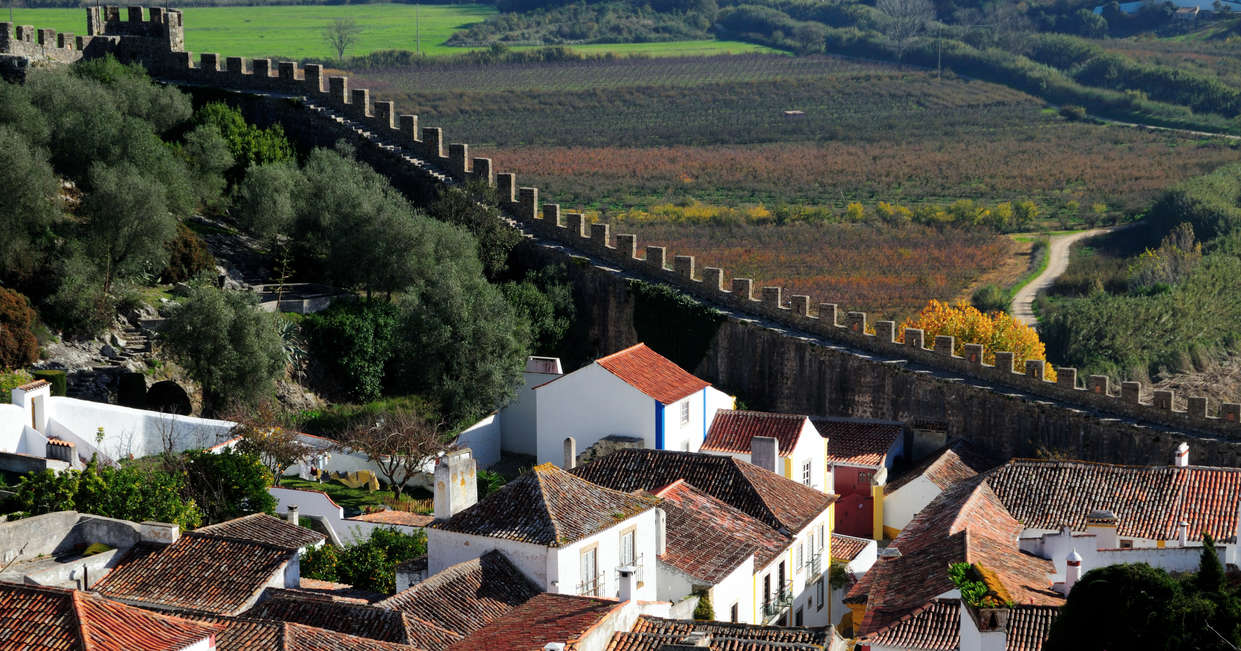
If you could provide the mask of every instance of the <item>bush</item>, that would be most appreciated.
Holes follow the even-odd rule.
[[[51,393],[55,396],[65,396],[67,391],[67,379],[66,372],[62,370],[37,370],[30,373],[34,378],[48,381],[51,385]]]
[[[37,316],[29,301],[23,294],[0,286],[0,369],[10,369],[25,366],[38,360],[38,341],[33,331]]]
[[[1002,290],[994,284],[989,283],[978,288],[971,297],[971,304],[979,311],[984,313],[1007,312],[1010,302],[1008,293]]]
[[[274,513],[277,500],[267,491],[272,482],[272,476],[257,456],[227,449],[218,454],[203,450],[190,451],[184,454],[179,467],[185,478],[185,495],[191,500],[197,503],[203,514],[205,524],[220,522],[254,513]]]
[[[208,250],[205,241],[183,223],[178,223],[176,236],[166,244],[168,255],[168,261],[161,275],[161,280],[166,283],[184,282],[215,266],[215,260]]]
[[[426,554],[426,537],[422,530],[410,535],[391,529],[375,529],[367,540],[348,545],[343,548],[327,545],[306,552],[301,557],[300,568],[303,575],[307,577],[350,584],[356,588],[388,594],[395,594],[395,569],[398,564]]]
[[[249,166],[294,161],[294,150],[285,135],[282,127],[278,125],[264,129],[247,123],[239,110],[221,102],[214,102],[205,105],[196,111],[194,117],[197,124],[215,126],[226,142],[235,162],[226,175],[231,182],[239,180]]]
[[[704,590],[697,593],[699,598],[697,603],[693,612],[693,619],[699,621],[714,621],[715,615],[708,591]]]
[[[352,398],[363,402],[374,400],[382,394],[387,367],[395,352],[399,313],[395,305],[381,302],[353,302],[337,301],[326,310],[307,316],[303,325],[315,357],[323,362]]]
[[[1071,121],[1085,121],[1087,118],[1087,113],[1084,107],[1076,105],[1064,105],[1059,110],[1059,115],[1064,118]]]
[[[183,482],[179,476],[162,471],[130,466],[119,467],[103,466],[93,459],[82,471],[70,470],[56,474],[51,469],[25,474],[17,485],[17,499],[22,509],[33,515],[66,510],[76,510],[106,517],[136,521],[154,521],[174,523],[185,529],[192,529],[201,522],[201,514],[193,501],[182,499]]]
[[[33,381],[33,376],[27,371],[23,369],[18,369],[8,372],[0,372],[0,404],[9,404],[11,400],[11,391],[18,387]]]

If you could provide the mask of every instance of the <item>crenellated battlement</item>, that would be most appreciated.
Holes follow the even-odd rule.
[[[392,101],[376,100],[367,89],[350,88],[348,76],[327,76],[323,66],[238,57],[223,59],[213,52],[195,56],[182,50],[181,12],[152,10],[147,20],[140,8],[129,8],[123,21],[119,7],[89,8],[91,38],[105,37],[116,42],[111,51],[126,51],[125,43],[158,41],[163,51],[133,50],[161,78],[219,88],[303,97],[309,107],[328,107],[335,115],[331,118],[361,142],[375,146],[393,166],[410,165],[409,175],[433,180],[481,181],[495,188],[501,209],[532,235],[562,244],[635,275],[667,283],[707,303],[735,312],[739,319],[758,318],[853,349],[877,363],[906,364],[1014,390],[1027,400],[1050,400],[1120,418],[1178,429],[1219,434],[1229,439],[1241,439],[1241,403],[1214,404],[1197,395],[1181,402],[1171,391],[1156,391],[1147,403],[1140,383],[1126,382],[1114,389],[1106,376],[1091,376],[1079,382],[1077,369],[1057,367],[1057,382],[1046,381],[1044,362],[1029,359],[1020,370],[1014,367],[1014,353],[995,350],[995,364],[984,363],[986,351],[981,344],[965,344],[963,356],[955,354],[953,337],[938,336],[930,343],[919,329],[900,330],[895,322],[886,320],[869,323],[867,313],[842,311],[838,304],[803,295],[785,296],[783,287],[765,286],[750,278],[731,278],[723,268],[701,266],[694,256],[679,254],[659,245],[641,245],[634,234],[613,233],[609,224],[590,223],[581,212],[562,212],[559,204],[541,203],[537,187],[520,187],[515,173],[497,173],[489,158],[471,157],[468,144],[450,142],[440,128],[421,126],[417,115],[401,114]],[[31,27],[22,26],[16,33],[18,42],[33,43],[37,39]],[[59,42],[59,35],[37,36]],[[398,167],[386,172],[403,175]]]
[[[172,54],[183,50],[184,43],[182,15],[180,11],[160,8],[127,7],[124,12],[117,6],[87,8],[87,35],[57,32],[49,29],[36,29],[32,26],[0,23],[0,53],[27,57],[33,61],[46,61],[58,63],[70,63],[85,58],[95,58],[111,54],[125,62],[140,61],[154,71],[165,69],[169,64]]]

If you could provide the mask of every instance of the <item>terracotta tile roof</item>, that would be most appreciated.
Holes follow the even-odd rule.
[[[293,552],[280,547],[189,532],[175,543],[153,553],[147,548],[139,549],[100,581],[94,589],[105,596],[119,600],[220,614],[235,614],[247,606],[288,562]]]
[[[996,461],[980,453],[969,442],[957,440],[933,453],[916,466],[902,473],[900,477],[888,483],[885,487],[885,493],[890,494],[920,476],[925,475],[934,485],[943,490],[955,483],[974,476],[998,465]]]
[[[905,617],[864,637],[862,643],[866,643],[922,651],[956,651],[959,645],[960,625],[960,612],[959,601],[955,599],[936,599]]]
[[[811,420],[822,436],[828,438],[828,464],[839,463],[876,468],[882,464],[889,451],[903,433],[904,425],[898,422],[876,421],[868,421],[834,418],[812,418]]]
[[[848,594],[851,600],[865,594],[867,606],[865,617],[858,630],[861,635],[876,631],[921,609],[937,596],[955,588],[947,576],[947,565],[958,562],[977,563],[993,571],[1018,604],[1055,606],[1063,603],[1063,596],[1051,590],[1050,576],[1054,571],[1052,562],[1018,551],[1016,540],[1023,528],[1004,508],[997,496],[980,476],[959,483],[942,493],[915,517],[891,545],[901,552],[900,558],[879,560],[866,574],[867,586],[860,582]]]
[[[398,609],[417,618],[458,634],[467,635],[496,619],[542,592],[499,551],[491,551],[478,558],[452,566],[430,577],[426,580],[377,604],[382,607]]]
[[[15,387],[21,391],[29,391],[46,386],[50,386],[50,382],[48,380],[40,379]]]
[[[73,447],[74,444],[59,438],[53,437],[49,437],[47,441],[48,444],[51,445],[67,447]]]
[[[297,623],[379,640],[409,644],[412,638],[410,633],[417,621],[402,611],[362,604],[335,601],[327,597],[316,597],[290,590],[268,589],[263,600],[245,613],[246,617]]]
[[[302,576],[299,581],[297,592],[314,596],[353,603],[369,603],[383,599],[386,596],[381,593],[356,588],[347,584],[314,579]]]
[[[562,642],[572,645],[593,628],[620,608],[620,603],[615,600],[591,597],[546,593],[541,593],[450,647],[450,651],[541,651],[548,642]]]
[[[539,465],[473,506],[446,520],[437,521],[428,526],[441,530],[506,539],[552,547],[567,545],[655,507],[657,500],[611,489],[582,479],[547,462]]]
[[[831,641],[828,631],[803,628],[790,628],[716,622],[704,622],[666,619],[640,615],[631,632],[619,632],[614,634],[606,651],[658,651],[664,645],[677,643],[692,632],[708,633],[713,641],[708,648],[714,651],[817,651],[825,648]]]
[[[718,410],[701,448],[704,451],[710,451],[747,454],[751,452],[751,441],[754,436],[776,438],[779,444],[779,455],[784,456],[791,454],[808,417],[800,415],[731,410]]]
[[[960,622],[960,608],[958,599],[937,599],[918,611],[888,626],[865,637],[861,642],[918,651],[955,651],[959,646]],[[1051,624],[1058,614],[1058,608],[1049,606],[1017,606],[1012,609],[1006,640],[1006,651],[1040,651],[1050,631]]]
[[[351,517],[346,519],[374,523],[419,527],[424,527],[433,521],[433,516],[429,515],[396,510],[385,510]]]
[[[325,540],[325,536],[309,529],[288,522],[282,519],[261,513],[255,513],[218,524],[203,527],[187,533],[187,535],[205,535],[236,540],[256,542],[293,551]]]
[[[156,651],[180,649],[218,633],[219,627],[152,612],[111,601],[95,595],[66,589],[0,582],[0,647],[7,649],[47,649],[93,651],[130,651],[137,649]]]
[[[674,403],[709,386],[709,383],[694,376],[644,344],[640,343],[597,360],[597,364],[648,396],[666,405]]]
[[[231,617],[187,612],[182,615],[186,618],[214,624],[223,628],[216,638],[218,651],[412,651],[433,648],[388,642],[295,623],[242,617]]]
[[[784,528],[791,532],[798,532],[817,517],[835,501],[835,497],[731,457],[701,453],[636,449],[622,449],[569,472],[590,481],[623,492],[640,490],[655,491],[681,479],[691,484],[698,490],[724,502],[773,528]]]
[[[704,583],[714,585],[723,579],[753,554],[756,568],[762,568],[791,544],[792,538],[682,481],[678,481],[657,493],[665,501],[660,505],[666,514],[667,523],[666,550],[659,560]]]
[[[1238,502],[1241,498],[1241,469],[1198,466],[1181,468],[1170,466],[1129,466],[1073,461],[1014,460],[989,473],[987,481],[1011,514],[1029,528],[1056,529],[1065,524],[1078,531],[1084,530],[1086,513],[1095,509],[1109,509],[1119,517],[1118,535],[1159,540],[1177,539],[1179,522],[1184,518],[1194,539],[1204,531],[1222,542],[1234,540]]]
[[[869,544],[873,542],[871,539],[862,538],[840,534],[832,533],[830,541],[831,553],[832,558],[848,562],[857,557]]]

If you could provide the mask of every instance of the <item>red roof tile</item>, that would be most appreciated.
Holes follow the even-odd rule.
[[[987,481],[1010,513],[1029,528],[1056,529],[1066,524],[1076,531],[1085,530],[1085,515],[1093,509],[1108,509],[1119,517],[1118,535],[1158,540],[1177,539],[1179,522],[1184,518],[1194,539],[1204,531],[1220,541],[1234,540],[1237,521],[1237,508],[1241,495],[1241,469],[1197,466],[1181,468],[1170,466],[1129,466],[1073,461],[1015,460],[988,473]]]
[[[119,600],[220,614],[235,614],[249,605],[276,574],[282,571],[294,552],[266,544],[222,538],[189,532],[174,544],[153,552],[146,548],[139,549],[100,581],[94,589],[105,596]]]
[[[297,623],[379,640],[408,644],[412,642],[414,628],[419,625],[414,618],[400,611],[368,605],[336,601],[325,597],[316,597],[292,590],[268,589],[265,594],[266,598],[244,613],[247,617]]]
[[[848,562],[856,558],[873,541],[869,539],[834,533],[832,533],[830,543],[832,558]]]
[[[865,637],[861,642],[920,651],[955,651],[959,645],[960,621],[960,608],[958,599],[937,599],[918,611],[888,626]],[[1058,608],[1049,606],[1017,606],[1012,609],[1006,639],[1006,651],[1039,651],[1048,635],[1051,625],[1058,613]]]
[[[901,474],[899,478],[889,482],[885,487],[885,493],[890,494],[916,478],[925,475],[934,485],[943,490],[955,483],[969,478],[998,465],[995,461],[979,453],[968,442],[957,440],[931,454],[916,466]]]
[[[506,539],[554,547],[570,544],[587,536],[613,526],[626,519],[655,507],[657,500],[611,489],[582,479],[547,462],[534,468],[478,503],[446,520],[437,521],[428,526],[440,530]]]
[[[792,532],[799,532],[832,504],[837,498],[732,457],[701,453],[636,449],[621,449],[569,472],[590,481],[619,491],[630,492],[639,490],[654,491],[680,480],[774,528],[785,528]]]
[[[46,386],[50,386],[49,380],[39,379],[16,387],[18,390],[26,392]]]
[[[659,560],[706,584],[715,585],[753,554],[756,568],[762,568],[791,544],[792,539],[769,526],[679,480],[655,495],[664,499],[661,508],[666,512],[667,528],[666,552]]]
[[[137,649],[156,651],[182,649],[196,642],[210,637],[219,631],[219,627],[161,614],[129,606],[86,593],[65,589],[0,582],[0,647],[7,649],[49,649],[95,651],[130,651]]]
[[[199,528],[186,535],[207,535],[235,540],[256,542],[292,551],[323,541],[325,536],[314,531],[263,513],[256,513],[217,524]]]
[[[866,574],[866,588],[861,581],[848,593],[851,601],[865,593],[867,606],[865,617],[858,630],[863,634],[874,632],[919,610],[937,596],[954,588],[946,571],[950,564],[960,562],[977,563],[995,572],[1016,603],[1031,605],[1060,605],[1064,597],[1051,590],[1050,576],[1054,571],[1052,562],[1018,551],[1016,540],[1023,528],[1005,509],[995,494],[980,477],[961,482],[942,493],[915,517],[891,545],[902,553],[899,558],[879,560]]]
[[[376,604],[382,607],[398,609],[419,619],[461,635],[469,634],[512,610],[540,593],[539,589],[499,551],[491,551],[478,558],[452,566],[407,589]]]
[[[375,523],[420,527],[428,525],[434,519],[432,515],[395,510],[385,510],[351,517],[346,519]]]
[[[709,386],[709,383],[694,376],[644,344],[640,343],[631,347],[596,360],[597,364],[648,396],[666,405],[674,403]]]
[[[807,421],[807,417],[798,415],[734,410],[718,410],[701,448],[704,451],[750,454],[751,450],[751,441],[754,436],[776,438],[779,443],[779,455],[784,456],[790,455],[798,442],[800,434]]]
[[[715,651],[818,651],[827,647],[831,640],[830,633],[825,630],[763,626],[743,624],[666,619],[640,615],[631,632],[615,633],[606,651],[657,651],[665,645],[677,643],[693,632],[705,633],[711,636],[712,642],[708,649]]]
[[[541,651],[548,642],[563,642],[571,645],[621,607],[620,603],[614,600],[591,597],[546,593],[541,593],[450,647],[450,651]]]
[[[438,651],[444,647],[425,646],[421,644],[415,646],[378,640],[295,623],[242,617],[231,617],[192,612],[186,612],[181,615],[188,619],[214,624],[222,629],[216,638],[218,651],[412,651],[419,649]]]
[[[888,453],[903,433],[904,425],[897,422],[867,421],[833,418],[812,418],[811,420],[821,435],[828,439],[828,464],[839,463],[876,468],[883,464]]]
[[[322,598],[328,598],[334,600],[355,603],[369,603],[383,599],[384,594],[356,588],[348,584],[318,580],[302,576],[299,580],[299,586],[295,590],[300,593]]]

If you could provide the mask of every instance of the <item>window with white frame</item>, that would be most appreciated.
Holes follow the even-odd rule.
[[[818,528],[818,548],[821,552],[823,550],[825,542],[825,532],[824,525],[820,524]]]
[[[579,586],[578,594],[586,596],[598,596],[601,591],[600,578],[597,565],[597,547],[592,547],[583,551],[580,558],[581,572],[581,583]]]
[[[680,424],[685,425],[689,423],[690,419],[690,401],[687,399],[681,403],[680,410]]]
[[[631,529],[621,533],[620,544],[620,566],[630,566],[634,564],[636,559],[635,554],[635,530]]]
[[[802,468],[803,484],[810,487],[812,483],[812,462],[808,460],[804,463]]]
[[[803,542],[798,544],[797,562],[797,566],[799,569],[805,566],[805,543]]]

